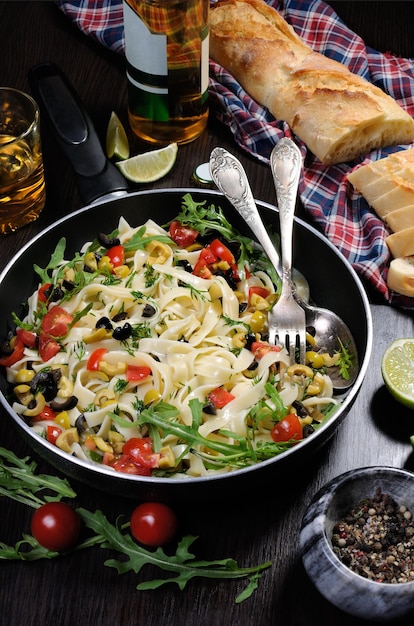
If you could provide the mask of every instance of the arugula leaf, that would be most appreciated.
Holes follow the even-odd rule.
[[[236,598],[236,602],[241,602],[250,596],[256,588],[262,571],[270,567],[272,562],[267,562],[251,568],[240,568],[235,560],[231,558],[210,561],[202,560],[196,561],[194,555],[188,550],[198,537],[189,535],[181,539],[174,554],[168,556],[161,547],[154,551],[150,551],[136,544],[129,534],[122,533],[119,527],[111,524],[100,510],[93,513],[81,508],[77,510],[86,526],[102,537],[102,547],[116,550],[126,556],[128,560],[109,559],[104,562],[106,566],[115,568],[120,575],[130,571],[138,574],[144,565],[151,564],[162,570],[172,573],[172,577],[143,582],[138,584],[136,588],[140,590],[156,589],[167,583],[176,583],[182,591],[192,578],[235,579],[249,579],[248,587]]]
[[[66,246],[66,238],[62,237],[58,242],[54,250],[46,267],[42,269],[36,264],[33,265],[34,269],[41,279],[42,284],[49,282],[50,278],[49,271],[54,269],[62,262],[64,258],[64,254]]]
[[[61,500],[63,497],[74,498],[76,494],[71,487],[67,480],[44,474],[36,474],[37,464],[28,457],[20,459],[12,452],[0,447],[0,496],[5,496],[35,508],[39,507],[46,502]],[[45,490],[49,491],[53,493],[45,493]]]
[[[338,341],[340,345],[339,349],[334,353],[341,355],[337,364],[340,374],[344,380],[349,380],[350,374],[350,370],[354,364],[354,355],[349,351],[348,347],[343,344],[338,336]]]

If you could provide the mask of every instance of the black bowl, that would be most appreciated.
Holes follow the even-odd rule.
[[[297,464],[303,465],[305,459],[314,454],[333,434],[349,411],[363,382],[372,349],[372,320],[368,300],[361,282],[350,264],[324,236],[300,219],[296,219],[294,233],[294,265],[308,280],[313,301],[319,305],[333,310],[343,319],[353,333],[358,352],[360,369],[356,381],[344,399],[340,409],[318,431],[281,455],[256,465],[225,474],[198,478],[179,478],[175,479],[133,476],[90,464],[71,456],[36,435],[12,409],[7,400],[7,382],[4,376],[0,376],[0,401],[26,441],[38,454],[67,475],[102,490],[123,496],[170,501],[216,497],[225,483],[233,494],[262,480],[262,474]],[[65,236],[67,240],[66,257],[71,258],[84,243],[95,238],[99,232],[110,232],[117,227],[119,218],[123,216],[132,225],[140,225],[150,218],[163,225],[178,214],[184,193],[191,193],[194,199],[221,206],[227,218],[243,234],[251,236],[249,229],[238,214],[222,195],[214,191],[191,189],[175,189],[135,192],[115,199],[100,201],[70,214],[42,231],[11,260],[0,277],[0,337],[5,336],[11,325],[11,312],[19,313],[25,300],[37,288],[37,278],[33,270],[33,263],[45,268],[59,239]],[[258,207],[264,222],[279,231],[278,211],[271,205],[258,201]]]

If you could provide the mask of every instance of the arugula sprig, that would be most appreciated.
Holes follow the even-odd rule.
[[[344,345],[340,338],[338,336],[339,347],[336,352],[339,356],[338,366],[340,374],[344,380],[349,380],[350,376],[350,371],[354,364],[354,354],[349,351],[348,347]]]
[[[115,557],[105,561],[104,565],[116,569],[119,574],[131,572],[138,574],[145,565],[149,564],[171,574],[170,577],[147,580],[136,585],[136,590],[147,590],[156,589],[168,583],[176,583],[180,590],[184,590],[188,582],[195,578],[205,578],[230,580],[247,579],[247,586],[236,598],[236,603],[240,603],[250,597],[257,587],[263,572],[272,565],[270,561],[248,568],[241,568],[233,558],[217,560],[196,560],[189,549],[198,537],[190,535],[184,537],[178,542],[175,554],[166,554],[161,547],[152,552],[134,542],[128,531],[130,522],[121,523],[121,517],[113,525],[100,510],[92,512],[80,507],[76,509],[86,527],[94,533],[73,549],[74,552],[96,546],[116,551],[122,556],[122,560]],[[73,498],[77,496],[66,479],[36,473],[37,464],[28,457],[20,459],[12,452],[0,447],[0,496],[4,496],[36,508],[52,500],[59,500],[63,497]],[[51,559],[59,557],[60,553],[48,550],[40,545],[33,536],[25,533],[19,541],[12,547],[0,541],[0,560],[12,560],[33,561],[41,559]]]
[[[44,474],[36,474],[37,464],[28,457],[21,459],[17,457],[14,453],[3,448],[0,448],[0,496],[5,496],[35,508],[39,507],[46,502],[53,501],[58,501],[65,497],[73,499],[76,495],[67,480]]]
[[[162,548],[158,548],[154,551],[150,551],[137,545],[128,534],[121,532],[120,527],[109,523],[101,511],[92,513],[80,507],[78,511],[86,525],[102,538],[101,547],[113,549],[128,557],[128,560],[108,559],[104,564],[109,567],[115,568],[120,575],[132,571],[138,575],[144,565],[150,564],[173,574],[170,578],[157,579],[139,583],[136,588],[140,590],[156,589],[167,583],[176,583],[182,591],[192,578],[233,579],[249,578],[248,587],[235,599],[238,603],[248,598],[256,588],[262,571],[270,567],[271,561],[251,568],[240,568],[235,560],[230,558],[219,560],[208,561],[204,560],[196,561],[194,556],[188,549],[198,537],[189,535],[183,538],[178,544],[175,554],[167,555]]]

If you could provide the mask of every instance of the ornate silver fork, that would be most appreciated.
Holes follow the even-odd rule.
[[[300,150],[294,142],[288,138],[281,138],[272,151],[270,159],[270,163],[276,190],[280,224],[282,271],[282,288],[280,298],[269,313],[269,340],[272,344],[278,340],[285,345],[289,353],[291,362],[295,360],[295,348],[299,349],[299,362],[304,364],[306,348],[306,315],[304,310],[298,303],[293,295],[295,289],[292,278],[292,240],[295,208],[302,161]]]
[[[210,169],[213,180],[217,186],[247,223],[263,248],[271,263],[281,275],[284,282],[288,281],[288,285],[282,288],[283,299],[281,303],[279,318],[280,299],[269,313],[269,338],[270,344],[280,342],[288,350],[291,362],[295,363],[295,349],[297,344],[299,350],[300,362],[304,362],[305,354],[305,313],[292,297],[290,302],[288,298],[288,290],[292,295],[292,282],[289,270],[291,263],[291,243],[285,251],[287,255],[282,271],[279,256],[269,236],[258,211],[244,169],[239,160],[224,149],[218,147],[212,151],[210,159]],[[283,167],[291,178],[291,168],[285,168],[286,162]],[[301,160],[299,162],[296,185],[298,184]],[[292,310],[292,319],[288,312]],[[291,183],[287,187],[292,188]]]

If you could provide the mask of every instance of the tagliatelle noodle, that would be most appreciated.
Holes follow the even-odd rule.
[[[179,412],[178,422],[188,426],[192,424],[191,400],[196,399],[204,404],[212,390],[223,387],[234,395],[234,399],[211,415],[204,413],[199,432],[203,437],[234,442],[234,437],[223,435],[220,431],[225,430],[241,437],[246,437],[246,422],[252,407],[264,399],[272,406],[264,388],[269,380],[274,380],[284,405],[289,408],[297,398],[306,406],[321,407],[325,404],[334,404],[332,383],[327,375],[321,395],[307,397],[300,382],[285,375],[289,362],[285,349],[269,352],[259,360],[254,378],[246,374],[254,359],[253,353],[247,348],[235,349],[233,339],[236,333],[247,333],[255,309],[239,312],[239,298],[223,276],[213,275],[211,279],[200,278],[177,263],[183,260],[195,266],[200,253],[154,241],[144,248],[126,252],[127,276],[111,282],[98,273],[72,296],[68,295],[60,304],[73,317],[90,307],[61,341],[63,349],[46,363],[42,361],[37,350],[26,348],[22,359],[7,369],[8,380],[14,384],[19,370],[29,367],[38,373],[46,368],[60,368],[64,377],[71,382],[78,404],[67,412],[72,428],[83,414],[88,428],[105,440],[112,429],[126,438],[146,436],[137,422],[137,402],[143,403],[148,392],[157,392],[159,400],[177,408]],[[145,333],[136,340],[119,341],[110,335],[96,340],[91,339],[101,318],[113,319],[119,312],[124,312],[128,323],[134,328],[145,328]],[[184,454],[187,474],[191,476],[230,471],[232,467],[213,469],[174,435],[167,434],[162,443],[170,446],[177,457]],[[261,269],[239,283],[238,288],[248,301],[249,287],[260,286],[274,293],[274,286],[269,275]],[[110,375],[101,370],[88,371],[88,359],[97,348],[107,349],[102,358]],[[36,326],[39,303],[37,291],[28,298],[28,311],[23,323]],[[117,232],[121,244],[125,244],[143,227],[132,227],[121,217]],[[129,381],[126,374],[127,366],[148,366],[151,374],[141,380]],[[146,238],[168,236],[168,232],[150,220],[144,224]],[[82,441],[72,444],[72,454],[90,460]],[[256,433],[256,442],[271,442],[269,430],[261,426]],[[33,428],[41,434],[52,421],[45,419],[34,423]],[[64,261],[52,272],[55,278],[70,262]],[[22,415],[27,407],[16,401],[12,407]],[[143,314],[146,305],[153,307],[154,314],[148,317]],[[101,404],[96,400],[103,394],[105,401]],[[84,245],[81,254],[89,249],[89,244]],[[114,412],[122,421],[113,420]]]

